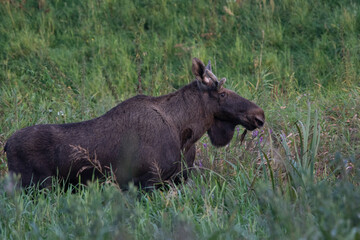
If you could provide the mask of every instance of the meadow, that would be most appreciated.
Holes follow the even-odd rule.
[[[61,0],[0,0],[0,239],[306,239],[360,239],[360,44],[360,3],[355,0],[261,0],[195,1],[87,0],[81,1]],[[2,150],[6,141],[16,130],[36,124],[77,122],[100,116],[120,102],[138,94],[158,96],[172,92],[192,81],[191,60],[194,56],[206,62],[212,60],[213,71],[217,76],[227,78],[226,87],[255,102],[265,110],[266,124],[261,130],[248,133],[242,144],[239,139],[243,129],[240,125],[231,143],[223,148],[214,148],[205,134],[197,144],[197,158],[189,180],[179,185],[170,185],[167,189],[145,192],[130,184],[128,191],[121,191],[115,184],[94,182],[86,186],[71,186],[70,191],[55,183],[52,189],[29,188],[25,191],[14,191],[7,175],[7,158]]]

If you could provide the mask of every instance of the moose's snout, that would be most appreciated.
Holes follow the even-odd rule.
[[[265,122],[265,115],[263,109],[262,109],[258,107],[257,108],[253,110],[248,118],[249,120],[252,124],[254,129],[263,127],[263,126]]]
[[[260,128],[264,125],[264,118],[259,116],[255,116],[255,122],[257,127]]]

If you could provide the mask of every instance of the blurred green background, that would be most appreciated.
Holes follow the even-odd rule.
[[[23,193],[10,194],[6,192],[7,161],[4,152],[0,153],[1,196],[0,201],[0,233],[3,238],[18,239],[67,238],[95,238],[99,239],[130,238],[175,239],[180,236],[190,239],[264,239],[295,238],[316,239],[359,239],[359,214],[358,161],[360,157],[360,39],[360,3],[355,0],[292,0],[164,1],[88,0],[81,1],[53,0],[23,1],[0,0],[0,149],[15,131],[35,124],[76,122],[100,116],[122,101],[139,93],[156,96],[173,92],[194,79],[191,73],[191,59],[196,56],[205,62],[211,59],[214,73],[219,77],[227,77],[226,87],[255,102],[265,110],[267,124],[261,133],[246,136],[244,145],[240,146],[237,135],[229,146],[218,150],[210,145],[206,135],[197,147],[196,169],[207,168],[194,175],[189,183],[166,192],[159,191],[144,194],[119,192],[106,185],[91,186],[74,195],[59,189],[45,193],[34,190],[35,198]],[[309,166],[293,164],[300,159],[306,159],[306,152],[314,150]],[[314,175],[310,182],[304,177],[309,170]],[[318,136],[320,140],[317,149],[313,146]],[[309,140],[308,148],[304,144],[305,139]]]

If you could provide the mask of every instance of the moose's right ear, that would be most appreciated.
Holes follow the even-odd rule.
[[[197,80],[202,81],[203,76],[205,72],[205,66],[203,62],[197,58],[193,58],[192,61],[192,71],[195,76]]]

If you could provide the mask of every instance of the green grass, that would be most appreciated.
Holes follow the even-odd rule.
[[[65,123],[90,119],[99,116],[120,102],[139,93],[156,96],[169,93],[192,81],[191,60],[195,56],[205,61],[211,59],[215,75],[228,78],[226,86],[260,105],[265,111],[267,124],[258,134],[248,134],[243,144],[239,143],[242,127],[229,145],[223,148],[214,148],[206,135],[198,142],[197,149],[196,169],[188,182],[168,190],[145,193],[133,187],[124,193],[115,186],[96,182],[73,193],[57,185],[49,190],[12,191],[7,178],[7,161],[4,153],[0,151],[0,238],[5,239],[278,239],[360,239],[359,221],[360,99],[360,5],[354,0],[312,0],[172,1],[56,1],[0,1],[0,150],[13,132],[24,127],[44,123]]]

